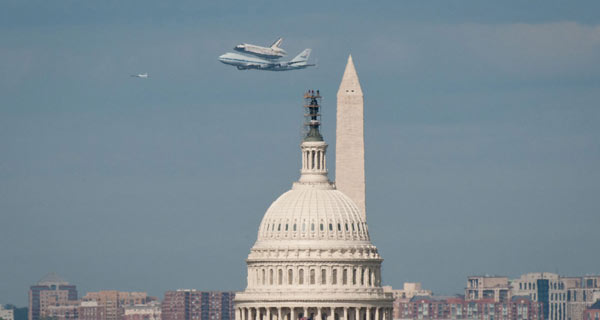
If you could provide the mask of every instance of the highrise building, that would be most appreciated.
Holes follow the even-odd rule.
[[[500,276],[469,276],[467,282],[467,287],[465,291],[465,297],[468,301],[484,299],[492,299],[496,302],[504,302],[511,298],[510,290],[511,291],[508,277]]]
[[[430,290],[423,289],[421,283],[415,282],[405,282],[403,285],[403,289],[394,289],[390,286],[384,286],[384,291],[392,293],[394,299],[410,299],[415,296],[430,296],[434,293]]]
[[[236,293],[232,292],[200,291],[192,289],[180,289],[175,291],[169,291],[165,292],[165,296],[161,308],[161,316],[162,320],[234,320],[233,299]]]
[[[76,286],[70,284],[55,273],[50,273],[36,284],[30,287],[29,294],[29,307],[28,320],[39,320],[43,317],[49,316],[49,306],[55,307],[66,306],[68,310],[78,299]],[[53,310],[54,313],[63,311]],[[66,314],[68,314],[67,310],[64,310]]]
[[[97,303],[99,307],[103,308],[104,318],[101,320],[121,320],[124,312],[124,307],[129,306],[144,304],[154,299],[153,297],[149,297],[146,292],[124,292],[113,290],[104,290],[106,291],[92,292],[88,292],[81,300],[87,302],[93,301]]]
[[[99,305],[97,301],[81,301],[78,310],[79,320],[106,320],[106,307]]]
[[[415,296],[408,300],[397,299],[394,303],[394,320],[443,320],[447,319],[458,320],[543,320],[542,304],[537,302],[532,301],[529,297],[513,297],[502,302],[494,301],[494,298],[488,298],[468,301],[459,296],[450,297],[440,296]]]
[[[296,320],[300,319],[333,320],[391,320],[393,296],[383,291],[381,284],[381,267],[382,259],[376,248],[371,242],[364,213],[352,199],[337,189],[328,179],[326,163],[327,144],[320,133],[320,95],[311,90],[305,94],[306,123],[308,130],[300,145],[302,162],[299,181],[293,183],[292,188],[273,202],[266,212],[259,227],[258,237],[247,258],[247,288],[236,295],[236,320]],[[344,77],[357,79],[350,59]],[[343,86],[350,81],[342,81]]]
[[[14,320],[14,310],[12,309],[5,309],[3,305],[1,303],[0,306],[0,319],[5,320]]]
[[[361,213],[363,219],[366,220],[365,179],[364,129],[364,103],[363,94],[355,67],[351,55],[348,60],[337,95],[336,151],[336,170],[335,183],[337,189],[348,196],[356,205]]]
[[[506,277],[490,276],[472,276],[468,278],[465,294],[466,300],[473,301],[484,299],[492,299],[497,302],[506,301],[514,297],[527,297],[535,302],[539,302],[542,308],[544,318],[548,320],[582,320],[585,309],[591,305],[600,298],[600,276],[566,277],[557,274],[545,272],[541,273],[529,273],[512,280]]]
[[[146,304],[140,304],[129,306],[124,307],[124,313],[122,319],[125,320],[161,320],[161,305],[158,301],[153,301]]]

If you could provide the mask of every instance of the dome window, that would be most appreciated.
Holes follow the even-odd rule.
[[[342,278],[342,283],[343,285],[347,285],[347,270],[348,272],[347,268],[345,268],[343,269]]]
[[[293,271],[294,270],[290,269],[288,271],[288,285],[292,285],[293,283]]]
[[[285,231],[288,231],[288,224],[286,224],[285,227]]]
[[[284,270],[280,269],[278,271],[278,285],[282,285],[283,279],[283,271]]]
[[[296,231],[296,224],[293,224],[293,231]]]
[[[348,224],[349,223],[345,223],[345,230],[348,231],[349,231]]]
[[[335,284],[333,285],[337,284],[337,269],[333,269],[332,272],[332,284]]]
[[[303,232],[306,231],[306,225],[304,222],[302,225],[302,230]]]
[[[304,269],[300,269],[299,272],[299,284],[302,285],[304,281]]]
[[[315,226],[313,222],[311,225],[311,231],[315,231]]]
[[[337,224],[338,230],[340,233],[341,231],[341,224],[339,223]]]
[[[326,269],[322,269],[321,272],[321,284],[325,285],[327,281],[327,273]]]
[[[281,231],[281,224],[278,224],[278,228],[277,231]]]
[[[329,231],[333,231],[333,227],[331,223],[329,223]]]
[[[324,226],[321,222],[320,227],[320,231],[324,231]]]

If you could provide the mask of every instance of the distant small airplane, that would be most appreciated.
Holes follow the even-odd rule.
[[[311,49],[306,49],[290,61],[271,61],[230,52],[224,54],[219,57],[219,61],[225,64],[236,66],[238,70],[246,70],[251,69],[271,71],[285,71],[303,69],[311,66],[315,66],[315,64],[308,64],[307,62],[311,52]]]
[[[137,74],[131,75],[131,77],[142,78],[147,79],[145,78],[149,78],[149,77],[148,73],[145,73],[141,74]]]
[[[240,52],[246,53],[257,56],[261,58],[270,59],[268,60],[281,58],[288,53],[280,47],[280,46],[284,38],[280,38],[274,42],[270,47],[264,47],[251,44],[244,43],[237,46],[233,49]]]

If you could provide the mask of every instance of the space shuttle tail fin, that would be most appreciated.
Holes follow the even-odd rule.
[[[276,40],[271,46],[271,48],[276,49],[274,48],[279,48],[283,40],[283,38],[280,38]]]

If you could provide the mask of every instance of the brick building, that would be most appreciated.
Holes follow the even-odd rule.
[[[396,298],[394,304],[394,320],[444,320],[448,319],[457,320],[465,319],[482,320],[544,320],[542,310],[542,304],[533,301],[527,297],[513,297],[512,299],[502,302],[496,302],[492,298],[477,300],[466,300],[460,296],[453,296],[449,297],[439,296],[416,296],[410,299]]]
[[[132,306],[128,306],[124,307],[124,312],[122,320],[161,320],[161,305],[158,301],[154,301],[146,304],[140,304]]]
[[[60,314],[71,317],[72,309],[73,304],[77,302],[78,296],[76,286],[69,283],[54,273],[50,273],[36,284],[30,287],[29,294],[29,305],[28,320],[40,320],[40,318],[49,316],[52,314]],[[54,310],[50,313],[49,307],[53,307]],[[62,305],[66,308],[59,309]]]
[[[600,300],[598,300],[598,301],[585,310],[584,313],[583,320],[600,320]]]
[[[175,291],[166,291],[162,306],[162,320],[234,320],[234,311],[233,304],[234,292],[207,292],[190,289],[182,289]]]
[[[96,320],[122,320],[124,312],[124,308],[128,306],[141,305],[145,304],[148,302],[156,300],[156,298],[148,296],[146,292],[124,292],[113,290],[107,290],[109,291],[89,292],[82,298],[83,302],[97,302],[97,316],[102,316]]]
[[[100,305],[95,301],[80,301],[80,305],[78,310],[79,320],[106,320],[106,307]]]

